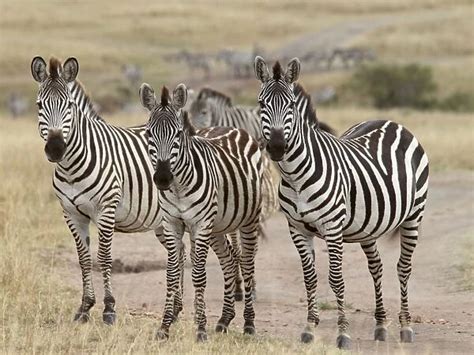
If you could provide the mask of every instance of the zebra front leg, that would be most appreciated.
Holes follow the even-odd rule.
[[[115,223],[115,206],[113,207],[108,207],[103,209],[98,219],[97,224],[99,235],[98,256],[98,260],[102,274],[104,286],[104,301],[103,322],[108,325],[112,325],[116,322],[115,299],[112,292],[111,280],[112,260],[111,251],[114,227]]]
[[[175,308],[174,301],[179,289],[181,274],[179,256],[179,252],[178,239],[182,239],[182,235],[178,236],[171,225],[165,224],[164,234],[166,247],[168,252],[166,276],[167,286],[165,305],[161,326],[156,335],[156,339],[161,340],[165,340],[169,338],[169,329],[171,324],[175,318],[174,312]]]
[[[238,265],[235,262],[231,245],[230,245],[226,236],[218,237],[220,236],[212,236],[211,241],[211,246],[219,260],[223,272],[224,282],[224,296],[222,314],[216,326],[216,332],[227,333],[229,324],[235,316],[235,296],[236,277]]]
[[[206,269],[205,271],[206,262],[211,236],[211,230],[210,228],[199,233],[195,239],[195,250],[194,261],[192,271],[192,280],[195,290],[195,298],[194,302],[195,310],[195,320],[197,327],[196,338],[198,342],[205,341],[207,340],[207,335],[206,328],[207,320],[205,310],[205,304],[204,295],[206,284]]]
[[[186,259],[185,256],[185,247],[181,240],[179,251],[179,257],[180,279],[180,287],[174,298],[173,312],[174,316],[173,322],[177,320],[180,312],[183,310],[183,304],[184,286],[183,281],[184,283],[184,264]],[[167,249],[166,240],[163,233],[162,229],[155,231],[155,235],[163,246]]]
[[[338,312],[338,328],[337,347],[343,349],[350,349],[351,345],[351,337],[347,334],[348,322],[345,313],[344,290],[344,282],[342,272],[343,242],[342,234],[337,234],[332,236],[326,235],[326,242],[328,250],[329,260],[329,284],[336,297]]]
[[[240,263],[241,255],[240,245],[238,239],[238,232],[229,233],[230,238],[231,238],[233,257],[236,264],[236,278],[235,297],[235,301],[239,302],[243,300],[242,280]]]
[[[90,220],[85,218],[73,218],[65,214],[64,216],[68,227],[73,235],[76,246],[82,277],[83,292],[81,305],[75,315],[74,320],[82,323],[86,322],[90,319],[89,311],[94,305],[96,301],[92,281],[92,260],[90,250],[89,226]]]
[[[241,228],[240,231],[241,259],[241,268],[243,276],[245,290],[244,321],[244,334],[249,334],[253,335],[256,332],[254,323],[255,315],[253,304],[254,276],[255,272],[255,259],[258,247],[258,218],[255,223]]]
[[[374,333],[374,340],[385,341],[387,336],[386,319],[386,312],[383,305],[382,288],[383,265],[377,248],[376,241],[374,240],[367,242],[362,242],[361,246],[368,260],[368,268],[373,279],[375,294],[375,303],[376,303],[374,316],[376,321],[376,327]]]
[[[307,296],[307,308],[308,312],[307,317],[307,323],[301,335],[301,341],[304,343],[308,343],[314,341],[314,329],[319,325],[319,315],[316,302],[317,276],[315,268],[315,262],[312,238],[314,237],[307,237],[301,234],[297,229],[289,223],[290,235],[295,246],[300,256],[304,279]]]
[[[400,327],[401,325],[400,336],[401,342],[410,343],[414,341],[414,334],[411,325],[411,318],[408,305],[408,282],[412,269],[412,255],[417,244],[419,223],[415,221],[405,221],[401,226],[400,230],[401,240],[401,251],[399,260],[397,264],[398,278],[399,278],[401,297],[401,307],[399,315]]]

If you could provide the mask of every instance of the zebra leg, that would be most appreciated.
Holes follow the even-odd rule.
[[[204,295],[206,284],[206,269],[205,271],[206,262],[211,236],[211,230],[209,227],[209,230],[201,231],[195,239],[195,252],[192,273],[192,280],[195,290],[195,320],[197,327],[196,338],[198,342],[205,341],[207,340],[206,326],[207,322],[205,311],[205,304]]]
[[[312,245],[312,238],[310,239],[299,232],[296,228],[289,223],[290,235],[300,257],[302,266],[307,297],[308,310],[307,319],[307,323],[301,335],[301,341],[305,343],[313,342],[314,334],[313,329],[319,325],[319,315],[316,302],[317,277],[315,265],[314,251]]]
[[[179,236],[175,230],[174,225],[165,221],[164,235],[166,246],[168,252],[166,276],[167,284],[167,289],[164,312],[161,325],[156,335],[156,340],[165,340],[169,338],[169,329],[171,324],[175,318],[175,296],[179,293],[180,281],[182,273],[180,269],[180,247],[179,243],[181,242],[182,234]]]
[[[82,301],[80,306],[74,317],[74,321],[77,321],[83,323],[88,321],[90,317],[89,315],[89,311],[94,305],[96,301],[92,281],[92,260],[90,250],[89,226],[90,220],[85,218],[80,220],[74,219],[65,213],[64,218],[65,216],[66,223],[74,238],[78,255],[79,263],[81,268],[83,289]]]
[[[342,272],[343,242],[342,234],[336,234],[338,235],[326,236],[326,240],[329,258],[329,284],[336,297],[338,312],[338,328],[337,347],[343,349],[349,349],[351,346],[351,341],[350,337],[347,333],[348,323],[345,313],[344,292],[344,282]]]
[[[115,299],[112,293],[111,280],[112,260],[111,251],[114,227],[115,211],[115,206],[103,209],[98,219],[97,224],[99,235],[98,260],[102,272],[104,287],[104,301],[103,322],[108,325],[114,324],[116,320]]]
[[[409,278],[411,274],[412,266],[412,255],[416,246],[418,238],[418,231],[419,223],[415,221],[405,221],[401,226],[400,230],[401,240],[401,251],[399,260],[397,264],[398,278],[399,278],[401,297],[401,307],[399,315],[399,319],[401,327],[400,334],[401,342],[409,343],[413,342],[414,334],[411,325],[411,318],[408,306],[408,288],[407,286]]]
[[[180,287],[174,298],[173,312],[174,316],[173,322],[177,320],[179,316],[179,314],[183,309],[184,282],[184,264],[186,259],[185,252],[185,248],[184,243],[181,242],[180,245],[179,259],[180,277]],[[163,246],[167,249],[166,240],[163,233],[162,229],[155,231],[155,235]]]
[[[234,260],[232,248],[226,236],[218,237],[214,235],[211,239],[211,246],[218,258],[223,271],[224,281],[224,300],[223,304],[222,315],[218,322],[215,330],[218,332],[227,333],[228,327],[230,323],[235,316],[235,299],[234,295],[235,291],[236,269],[238,266]]]
[[[241,228],[240,231],[241,257],[241,266],[244,282],[245,295],[244,316],[244,334],[249,334],[253,335],[256,332],[254,323],[255,315],[253,304],[254,275],[255,273],[255,259],[258,247],[258,218],[255,223]]]
[[[233,232],[229,234],[231,240],[233,257],[236,264],[236,278],[235,297],[235,301],[239,302],[243,300],[242,280],[240,263],[241,255],[240,244],[239,244],[237,232]]]
[[[376,321],[376,326],[374,334],[374,340],[385,341],[387,336],[386,319],[386,312],[383,305],[382,286],[383,265],[377,248],[376,241],[375,241],[363,242],[362,241],[361,246],[368,260],[368,268],[372,276],[375,290],[375,303],[376,303],[374,316]]]

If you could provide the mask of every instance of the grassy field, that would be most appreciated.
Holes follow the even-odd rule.
[[[159,320],[144,316],[130,316],[124,308],[119,310],[121,315],[118,327],[106,328],[98,321],[85,326],[75,326],[70,320],[77,306],[78,292],[62,285],[58,272],[63,265],[56,252],[72,242],[62,218],[59,205],[52,192],[51,181],[52,166],[46,161],[43,151],[43,143],[38,135],[36,119],[26,117],[16,121],[1,118],[0,163],[0,253],[0,352],[7,353],[18,352],[109,352],[113,353],[138,352],[168,353],[172,350],[176,352],[206,353],[210,352],[247,353],[276,351],[280,353],[309,353],[313,352],[330,353],[335,350],[315,345],[306,348],[298,343],[260,336],[253,339],[232,332],[228,337],[213,335],[208,345],[199,345],[194,342],[193,327],[189,322],[183,321],[177,327],[169,343],[162,345],[151,340]],[[422,113],[396,110],[383,112],[353,108],[347,109],[321,109],[317,113],[341,132],[352,124],[365,118],[384,117],[403,123],[418,136],[430,157],[432,168],[436,170],[450,169],[474,169],[473,155],[458,153],[472,151],[472,135],[474,123],[470,116],[460,114]],[[144,122],[146,114],[130,116],[122,115],[106,117],[109,122],[119,125],[132,125]],[[448,135],[446,121],[450,122]]]
[[[446,2],[441,0],[401,1],[366,0],[353,3],[343,0],[334,1],[329,4],[323,0],[275,1],[179,1],[173,2],[159,1],[153,3],[137,0],[132,7],[128,2],[107,0],[95,3],[78,1],[68,2],[24,0],[14,1],[0,0],[0,51],[0,90],[3,94],[0,107],[5,107],[5,95],[11,91],[19,91],[33,100],[35,88],[29,68],[32,57],[36,55],[47,57],[54,54],[60,57],[76,56],[80,60],[82,80],[97,98],[111,93],[120,85],[121,67],[124,63],[135,63],[143,68],[145,80],[155,85],[187,77],[190,73],[181,64],[165,63],[162,55],[184,48],[192,51],[213,52],[223,48],[233,48],[250,51],[255,43],[270,52],[307,33],[313,33],[353,21],[369,22],[387,16],[387,25],[354,40],[354,44],[361,44],[375,49],[382,61],[405,61],[422,60],[433,64],[436,77],[442,88],[448,92],[460,89],[472,91],[473,70],[465,70],[466,65],[472,65],[473,53],[471,37],[473,32],[471,1]],[[309,89],[327,84],[335,84],[348,78],[349,72],[322,73],[306,79]]]

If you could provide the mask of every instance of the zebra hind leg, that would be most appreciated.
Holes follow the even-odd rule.
[[[400,336],[401,342],[410,343],[414,341],[414,334],[411,325],[411,318],[408,306],[408,281],[411,274],[412,266],[412,255],[417,244],[419,223],[415,221],[408,221],[403,222],[400,229],[401,241],[401,246],[400,257],[397,266],[398,276],[400,285],[401,301],[401,307],[399,315],[399,320],[401,328],[400,331]]]
[[[315,267],[314,251],[310,239],[298,232],[297,228],[289,224],[290,231],[290,235],[295,246],[299,254],[301,261],[307,297],[307,322],[301,334],[301,341],[304,343],[311,343],[314,339],[314,329],[319,325],[319,315],[316,300],[317,278]]]
[[[65,214],[66,223],[74,238],[78,255],[79,263],[81,268],[83,288],[82,302],[74,317],[74,321],[85,323],[90,319],[89,311],[94,305],[96,301],[92,281],[92,260],[90,251],[89,220],[77,221],[73,219]]]
[[[211,240],[211,246],[218,258],[224,275],[224,300],[223,304],[222,315],[215,328],[216,332],[227,333],[229,324],[235,316],[235,298],[234,296],[235,288],[236,270],[237,266],[234,260],[232,248],[226,236],[218,237],[220,236],[213,236]]]
[[[383,305],[382,288],[382,284],[383,264],[377,249],[376,240],[361,243],[361,246],[367,258],[369,270],[373,279],[375,294],[375,303],[376,303],[374,316],[376,321],[376,327],[374,333],[374,340],[385,341],[387,337],[386,318],[386,312]]]
[[[241,266],[244,282],[245,295],[244,304],[244,334],[248,334],[252,335],[256,332],[254,323],[255,315],[253,304],[254,277],[255,273],[255,259],[258,247],[258,220],[254,223],[240,229],[241,253]]]
[[[240,245],[238,239],[238,232],[233,232],[229,234],[231,240],[232,246],[232,250],[234,261],[236,264],[236,278],[235,297],[235,301],[239,302],[243,300],[242,280],[241,271],[240,261],[241,257],[241,252]]]
[[[112,261],[111,250],[114,226],[115,208],[108,208],[103,210],[97,222],[99,233],[98,261],[102,272],[104,287],[104,301],[103,322],[108,325],[112,325],[116,322],[115,299],[112,293],[111,279]]]

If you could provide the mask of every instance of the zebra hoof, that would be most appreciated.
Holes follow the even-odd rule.
[[[313,342],[314,338],[314,335],[312,333],[308,332],[303,332],[301,335],[301,342],[306,344],[309,343]]]
[[[244,295],[243,297],[243,292],[241,291],[236,291],[235,294],[235,300],[236,302],[240,302],[243,301]]]
[[[88,312],[77,312],[74,317],[74,321],[80,323],[86,323],[90,320],[90,316]]]
[[[386,341],[387,335],[387,329],[384,327],[376,327],[375,331],[374,332],[374,340],[377,341]]]
[[[207,333],[202,331],[198,331],[196,335],[196,341],[199,342],[206,342],[207,340]]]
[[[337,346],[339,349],[348,350],[351,348],[351,339],[348,335],[344,334],[342,334],[337,337]]]
[[[413,330],[409,327],[403,327],[400,331],[400,339],[402,343],[412,343],[414,340],[414,334]]]
[[[116,320],[116,313],[114,312],[104,312],[103,315],[103,322],[107,325],[111,325],[115,324]]]
[[[252,321],[252,323],[246,324],[244,326],[243,333],[249,335],[254,335],[256,334],[256,330],[254,325]]]
[[[169,339],[169,335],[168,332],[162,329],[159,329],[156,334],[155,339],[159,341],[167,341]]]
[[[216,326],[215,331],[218,333],[224,333],[224,334],[228,333],[228,329],[227,326],[221,323],[218,323]]]

